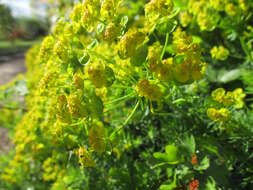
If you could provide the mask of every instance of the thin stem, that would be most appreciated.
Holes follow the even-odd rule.
[[[168,43],[169,37],[169,33],[166,34],[166,39],[165,44],[163,48],[163,49],[160,59],[162,60],[164,56]]]
[[[131,93],[127,95],[114,100],[112,101],[104,103],[106,104],[111,104],[125,99],[133,97],[134,93]]]
[[[138,101],[135,106],[134,108],[126,120],[123,125],[126,125],[132,117],[136,111],[140,103],[140,101]]]
[[[136,111],[140,103],[140,101],[138,101],[135,106],[134,108],[128,117],[123,124],[123,125],[113,132],[110,136],[110,139],[112,137],[117,133],[123,129],[126,124],[127,126],[127,124],[132,117]]]

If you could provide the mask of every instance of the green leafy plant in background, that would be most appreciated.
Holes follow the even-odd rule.
[[[14,140],[15,145],[14,154],[1,171],[1,189],[49,189],[53,190],[72,189],[106,189],[129,190],[146,189],[175,190],[252,189],[253,182],[252,153],[252,99],[250,74],[252,70],[252,39],[251,30],[253,5],[251,1],[238,0],[224,1],[202,0],[153,0],[149,1],[119,0],[94,0],[75,4],[69,18],[60,19],[51,34],[45,38],[40,46],[33,47],[27,54],[26,61],[28,70],[26,74],[27,87],[26,102],[26,112],[21,122],[16,125]]]

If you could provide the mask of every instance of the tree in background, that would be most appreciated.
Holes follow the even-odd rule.
[[[0,4],[0,38],[10,37],[11,34],[15,25],[15,20],[11,13],[11,12],[10,8],[2,4]]]

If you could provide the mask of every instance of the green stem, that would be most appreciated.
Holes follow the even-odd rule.
[[[124,128],[125,124],[126,126],[127,124],[132,117],[136,111],[140,103],[140,101],[138,101],[135,106],[134,108],[126,120],[123,124],[123,125],[113,132],[110,136],[110,139],[112,137],[117,133]]]
[[[131,93],[127,95],[119,98],[109,102],[104,103],[107,105],[107,104],[111,104],[125,99],[133,97],[134,93]]]
[[[162,60],[164,56],[168,43],[169,37],[169,33],[166,34],[166,39],[165,44],[163,48],[162,54],[161,55],[160,60]]]
[[[132,117],[136,111],[140,103],[140,101],[138,101],[135,106],[134,108],[126,120],[123,125],[129,124],[128,123],[129,121]]]

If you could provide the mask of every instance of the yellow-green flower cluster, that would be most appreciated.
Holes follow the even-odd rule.
[[[244,105],[244,99],[246,95],[241,88],[238,88],[233,91],[228,91],[226,92],[223,88],[219,88],[215,90],[214,90],[211,95],[213,99],[214,100],[219,103],[224,105],[225,106],[232,106],[238,109],[242,108]]]
[[[187,27],[192,21],[192,19],[193,19],[191,14],[187,11],[181,11],[179,16],[180,22],[183,27]]]
[[[154,24],[159,18],[170,15],[173,9],[173,1],[171,0],[151,0],[147,5],[146,3],[145,10],[145,15],[149,23]]]
[[[205,30],[210,31],[214,30],[219,24],[220,19],[224,16],[223,12],[227,13],[226,14],[225,16],[232,17],[236,16],[240,16],[247,13],[248,7],[247,3],[243,0],[237,0],[233,1],[227,0],[190,0],[188,5],[189,11],[196,19],[199,26],[201,30]]]
[[[129,29],[126,33],[120,40],[119,44],[118,45],[118,52],[121,58],[126,59],[124,58],[129,58],[129,57],[133,56],[137,49],[140,44],[144,41],[145,37],[145,35],[139,30],[135,28],[131,28],[133,29]]]
[[[223,88],[219,88],[215,90],[211,93],[211,95],[212,99],[218,103],[223,107],[219,109],[213,107],[208,109],[207,112],[208,117],[214,121],[221,122],[223,122],[228,121],[231,116],[230,112],[227,107],[231,106],[237,109],[241,109],[244,105],[244,101],[243,100],[245,96],[246,96],[241,88],[236,89],[233,91],[228,91],[226,92]]]
[[[200,50],[198,44],[193,43],[192,37],[183,32],[181,28],[177,28],[177,29],[173,34],[173,45],[175,52],[175,56],[162,60],[160,59],[161,57],[162,48],[159,43],[155,43],[149,47],[148,56],[147,58],[149,62],[150,69],[156,76],[158,78],[163,81],[175,81],[181,83],[189,83],[193,81],[200,80],[203,76],[205,72],[206,64],[201,61],[201,55]]]
[[[144,97],[152,101],[158,101],[160,100],[162,96],[162,92],[159,86],[158,85],[151,82],[148,80],[144,79],[139,81],[136,87],[137,93],[138,91],[139,96]]]
[[[229,50],[227,49],[223,46],[214,46],[211,50],[210,52],[213,59],[224,61],[228,58],[229,54]]]
[[[230,113],[228,109],[224,108],[218,109],[214,108],[210,108],[207,110],[207,114],[210,119],[217,122],[224,122],[228,121],[230,117]]]
[[[90,63],[87,68],[87,73],[91,82],[93,83],[96,88],[108,87],[112,85],[114,81],[115,77],[114,78],[114,73],[112,69],[104,64],[104,63],[100,61],[98,62]]]

